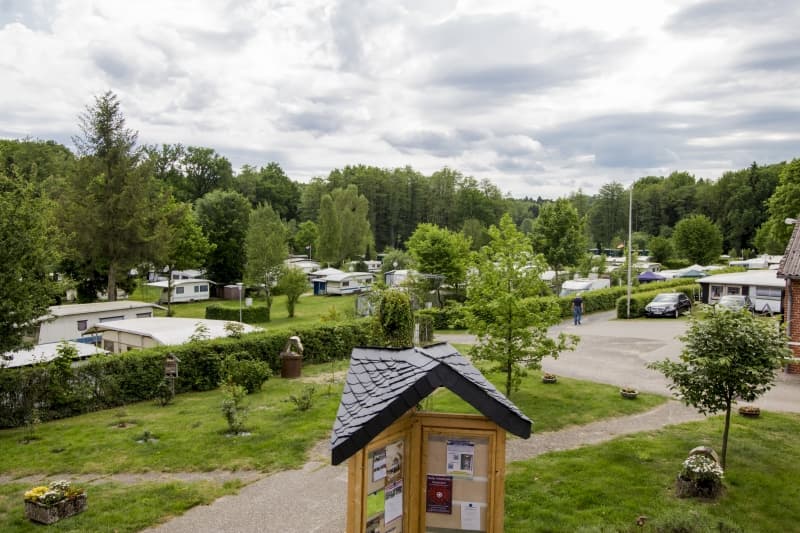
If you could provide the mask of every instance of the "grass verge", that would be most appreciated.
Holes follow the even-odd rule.
[[[795,508],[800,497],[800,464],[793,460],[800,452],[800,415],[766,413],[756,420],[733,416],[728,455],[728,467],[724,482],[726,490],[717,502],[675,498],[674,481],[689,451],[697,445],[708,445],[720,450],[723,421],[721,417],[618,438],[608,443],[562,452],[546,454],[530,460],[513,463],[507,473],[505,531],[510,533],[596,531],[622,532],[661,531],[793,531],[797,529]],[[646,517],[644,527],[636,524],[638,517]]]
[[[43,530],[75,533],[96,532],[135,532],[177,516],[197,505],[207,504],[224,495],[235,493],[241,486],[234,482],[222,484],[207,482],[184,483],[180,482],[163,483],[145,483],[134,485],[111,483],[93,484],[87,487],[88,501],[87,511],[47,526],[31,522],[24,516],[23,493],[31,487],[18,483],[0,485],[0,529],[5,533],[39,532]]]

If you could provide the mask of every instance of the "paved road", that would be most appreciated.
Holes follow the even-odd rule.
[[[327,448],[324,443],[312,452],[310,460],[302,470],[282,472],[250,484],[234,496],[223,497],[208,506],[199,506],[161,526],[147,531],[162,533],[232,532],[335,533],[344,531],[347,487],[347,472],[345,466],[331,467]],[[666,380],[659,374],[644,367],[646,363],[667,357],[674,358],[680,353],[681,344],[677,337],[684,334],[687,321],[669,319],[622,321],[614,320],[614,313],[599,313],[583,317],[582,325],[574,326],[570,320],[552,328],[552,333],[565,332],[580,335],[581,341],[575,352],[566,352],[557,360],[547,359],[542,363],[545,370],[561,375],[623,386],[630,385],[644,391],[664,394],[668,392]],[[696,412],[676,402],[669,403],[647,413],[598,422],[557,432],[534,434],[529,440],[509,440],[507,460],[525,459],[546,452],[606,441],[618,435],[658,428],[666,425],[701,418]],[[778,377],[779,385],[756,403],[764,409],[799,412],[800,408],[800,376],[791,376],[781,373]],[[463,335],[439,335],[436,339],[460,343],[474,342],[474,338]]]

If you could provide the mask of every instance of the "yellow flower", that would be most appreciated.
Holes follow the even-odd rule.
[[[27,501],[37,502],[49,489],[47,486],[38,486],[31,489],[24,494],[24,499]]]

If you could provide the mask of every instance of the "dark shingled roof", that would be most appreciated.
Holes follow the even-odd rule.
[[[777,277],[782,278],[796,279],[800,278],[800,229],[800,223],[795,222],[792,234],[778,268]]]
[[[449,344],[443,343],[421,348],[354,348],[331,439],[332,464],[339,464],[357,452],[390,425],[440,386],[448,388],[504,429],[522,438],[530,437],[532,422],[488,381],[471,363]]]

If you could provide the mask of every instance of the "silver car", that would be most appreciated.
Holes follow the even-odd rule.
[[[719,309],[726,309],[735,311],[739,311],[746,308],[749,312],[754,312],[754,305],[748,295],[724,295],[715,306]]]

